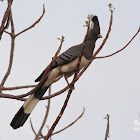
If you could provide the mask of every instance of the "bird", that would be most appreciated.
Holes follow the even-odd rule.
[[[35,81],[35,82],[39,82],[43,76],[46,70],[49,68],[49,72],[44,80],[40,86],[35,90],[33,94],[31,94],[16,114],[12,120],[10,124],[13,129],[16,129],[23,126],[26,121],[33,110],[39,101],[43,96],[49,87],[58,77],[63,76],[64,76],[67,82],[68,82],[67,79],[68,78],[74,74],[77,67],[77,62],[78,64],[79,57],[82,51],[83,45],[83,43],[76,45],[71,47],[62,53],[63,54],[58,55],[50,69],[48,65],[48,67],[47,67]],[[95,14],[91,19],[94,25],[93,26],[90,30],[87,38],[83,54],[81,58],[81,60],[79,68],[80,70],[86,66],[88,64],[92,57],[95,46],[96,41],[98,38],[102,38],[102,36],[100,33],[100,27],[99,23],[98,18]]]

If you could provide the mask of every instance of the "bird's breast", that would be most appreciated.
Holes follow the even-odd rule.
[[[61,66],[60,70],[62,74],[68,73],[66,74],[70,73],[75,72],[75,70],[77,66],[79,59],[79,57],[77,58],[71,62],[65,65]],[[82,56],[80,64],[80,69],[81,69],[86,65],[88,64],[89,60],[88,60],[83,56]],[[72,75],[71,73],[70,75]]]

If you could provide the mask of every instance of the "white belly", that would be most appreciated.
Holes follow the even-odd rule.
[[[68,64],[67,64],[63,66],[62,65],[60,69],[61,73],[65,73],[72,72],[76,69],[79,59],[80,58],[78,58],[74,60]],[[89,60],[88,60],[83,56],[82,56],[80,65],[80,69],[81,69],[86,65],[88,64]]]

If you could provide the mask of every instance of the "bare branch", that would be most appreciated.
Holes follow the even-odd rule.
[[[31,95],[33,93],[34,89],[32,89],[32,90],[24,94],[15,96],[17,98],[21,98]]]
[[[55,128],[62,116],[64,112],[66,107],[71,95],[72,91],[70,88],[65,101],[63,107],[62,107],[60,112],[53,124],[50,129],[46,137],[45,136],[45,140],[48,140],[52,134]]]
[[[42,130],[47,120],[49,114],[50,106],[50,98],[48,101],[48,104],[46,108],[46,113],[44,119],[40,128],[35,138],[35,140],[38,140],[40,135],[41,135]],[[49,96],[51,93],[51,85],[49,88]]]
[[[53,133],[52,136],[61,132],[72,126],[74,124],[82,117],[85,112],[85,108],[83,108],[83,110],[80,116],[75,120],[67,126],[64,128],[58,131]]]
[[[35,135],[37,135],[34,129],[31,119],[30,118],[30,123],[32,130],[33,131]]]
[[[15,90],[27,88],[31,88],[37,86],[35,85],[25,85],[27,86],[23,86],[11,87],[3,87],[2,90]]]
[[[9,94],[1,93],[0,96],[0,98],[5,98],[14,99],[22,101],[26,101],[26,99],[24,98],[19,98],[13,95]]]
[[[24,94],[18,95],[14,96],[16,95],[6,94],[5,93],[1,95],[0,93],[0,97],[5,98],[15,99],[23,101],[26,101],[26,99],[22,97],[30,96],[29,95],[31,94],[33,94],[31,93],[35,90],[33,89],[29,92]],[[41,100],[44,100],[52,98],[59,95],[63,93],[67,90],[68,90],[69,87],[67,85],[65,88],[53,94],[43,97]],[[5,96],[4,97],[4,95],[5,95]]]
[[[0,90],[1,92],[2,88],[4,85],[11,71],[12,66],[13,62],[13,58],[15,45],[15,36],[14,25],[12,17],[12,13],[10,16],[11,24],[11,35],[12,33],[11,42],[11,49],[10,56],[9,65],[6,73],[0,85]]]
[[[55,93],[50,95],[51,96],[46,96],[41,99],[42,100],[49,99],[59,95],[63,93],[67,90],[68,90],[69,87],[67,85],[66,87],[59,91]]]
[[[12,34],[7,31],[3,31],[6,33],[11,36],[11,35]]]
[[[121,49],[111,54],[106,56],[96,57],[94,58],[97,59],[98,59],[110,57],[124,50],[133,40],[138,34],[140,31],[140,27],[136,33],[126,45]]]
[[[43,12],[41,16],[40,17],[36,22],[26,29],[25,29],[17,34],[15,35],[17,36],[23,33],[32,28],[38,23],[39,23],[43,16],[44,16],[45,12],[45,5],[43,5]]]
[[[96,56],[101,50],[105,44],[108,38],[111,31],[112,24],[113,20],[113,11],[111,11],[111,15],[110,20],[109,28],[105,38],[102,43],[98,49],[94,54],[93,56],[95,59]]]
[[[107,119],[107,128],[106,129],[105,140],[107,140],[107,139],[109,136],[109,115],[107,113],[107,117],[104,118]]]
[[[8,0],[8,6],[3,17],[3,19],[0,27],[0,41],[2,37],[2,35],[5,29],[8,27],[9,24],[9,20],[10,20],[11,7],[13,0]],[[5,25],[5,23],[7,24]],[[7,22],[7,23],[6,22]]]

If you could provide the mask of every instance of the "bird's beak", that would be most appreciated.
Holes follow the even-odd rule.
[[[102,35],[100,34],[99,33],[98,38],[102,38]]]

